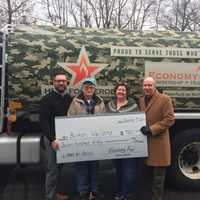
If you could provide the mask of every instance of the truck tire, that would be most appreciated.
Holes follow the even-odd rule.
[[[169,169],[168,171],[168,175],[170,183],[171,184],[175,187],[182,189],[200,189],[200,129],[191,129],[186,131],[185,131],[178,135],[175,139],[172,145],[172,164]]]

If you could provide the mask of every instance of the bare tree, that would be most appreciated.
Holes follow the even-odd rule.
[[[144,27],[146,25],[150,27],[152,26],[152,22],[149,20],[153,17],[150,15],[152,15],[156,2],[155,0],[135,0],[131,2],[133,3],[132,4],[131,8],[132,14],[130,22],[128,26],[129,29],[138,30],[142,30]]]
[[[92,23],[93,24],[91,20],[92,20],[92,14],[89,8],[90,7],[88,2],[86,1],[88,0],[74,0],[73,4],[71,6],[70,12],[73,17],[74,20],[77,27],[92,27]]]
[[[199,10],[200,6],[200,2],[197,0],[108,0],[40,0],[45,4],[46,12],[49,19],[55,24],[80,27],[88,27],[107,28],[116,27],[120,29],[141,30],[145,28],[163,29],[181,31],[192,31],[200,29],[200,23],[199,25],[200,17]]]
[[[89,5],[97,27],[101,27],[105,28],[116,27],[120,29],[142,29],[145,23],[147,23],[148,18],[151,12],[152,8],[155,3],[155,0],[114,0],[110,1],[104,0],[85,0],[87,1]]]
[[[66,25],[68,26],[69,20],[69,9],[71,2],[71,0],[42,0],[42,5],[46,8],[48,20],[49,18],[53,24]]]
[[[200,14],[199,15],[200,2],[197,0],[171,0],[169,1],[168,2],[168,6],[165,5],[165,9],[162,9],[162,15],[160,15],[160,17],[159,24],[163,27],[168,30],[183,31],[194,31],[199,30],[200,26],[199,28]]]
[[[116,0],[109,0],[111,1],[103,0],[74,0],[73,4],[71,4],[71,7],[70,12],[75,22],[76,26],[81,27],[90,27],[94,26],[99,28],[103,27],[104,28],[110,28],[112,24],[113,14],[114,9]]]
[[[109,0],[111,1],[105,0],[85,0],[86,2],[88,13],[90,13],[90,17],[94,17],[90,20],[94,22],[96,27],[100,28],[101,27],[106,28],[110,28],[112,24],[113,14],[116,3],[116,0]]]
[[[113,22],[112,22],[114,27],[116,27],[120,29],[123,29],[127,27],[130,22],[131,19],[133,15],[131,11],[131,13],[128,12],[131,5],[130,6],[130,1],[128,0],[117,0],[116,3],[116,5],[114,11],[113,18]]]
[[[102,19],[100,10],[98,5],[99,5],[100,1],[98,0],[86,0],[86,1],[88,4],[88,9],[90,10],[91,14],[91,15],[93,18],[93,20],[95,24],[99,29],[101,26]]]
[[[100,0],[99,5],[101,16],[104,29],[105,28],[110,28],[111,24],[111,22],[115,4],[115,0],[109,0],[111,1],[104,0]]]
[[[194,2],[193,3],[193,4],[191,8],[191,13],[192,13],[190,17],[190,22],[188,26],[188,29],[191,31],[200,31],[200,12],[199,14],[200,6],[200,2],[198,1]]]
[[[30,0],[0,0],[0,4],[1,20],[2,26],[4,22],[5,23],[10,23],[8,24],[15,23],[24,22],[25,16],[27,16],[31,11],[32,6],[33,8],[34,3]]]
[[[153,11],[153,6],[154,8],[157,0],[96,0],[41,0],[45,3],[48,15],[48,17],[53,23],[58,24],[62,24],[69,26],[84,27],[88,27],[107,28],[116,27],[120,29],[134,29],[132,30],[142,29],[149,22],[150,16]]]
[[[162,10],[163,6],[162,6],[164,2],[164,0],[157,0],[155,8],[155,29],[159,30],[157,29],[159,29],[160,19],[160,15],[162,14]]]
[[[0,6],[0,17],[1,15],[0,22],[0,27],[4,26],[3,25],[7,23],[7,17],[6,19],[7,14],[6,10]]]

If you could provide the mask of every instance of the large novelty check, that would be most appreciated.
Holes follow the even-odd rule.
[[[57,153],[57,163],[62,163],[95,160],[114,159],[136,157],[145,157],[148,155],[147,150],[147,137],[140,133],[140,128],[145,125],[145,113],[138,112],[136,113],[119,114],[111,115],[95,115],[91,116],[71,117],[57,117],[55,120],[56,132],[56,136],[60,142],[60,149]]]

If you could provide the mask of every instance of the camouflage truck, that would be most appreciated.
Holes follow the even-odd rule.
[[[52,89],[51,82],[53,74],[57,71],[65,73],[70,78],[69,91],[76,95],[79,91],[80,82],[83,78],[91,76],[96,78],[98,83],[97,92],[100,95],[107,101],[113,96],[113,87],[120,82],[127,82],[130,88],[130,95],[137,99],[142,93],[142,82],[145,76],[151,76],[155,78],[158,86],[161,91],[168,94],[172,97],[175,109],[176,122],[171,130],[172,152],[172,164],[168,171],[168,178],[176,187],[185,188],[200,188],[200,68],[200,33],[173,32],[143,31],[134,32],[130,31],[121,31],[114,29],[82,29],[50,26],[27,26],[21,25],[15,27],[13,32],[8,34],[1,33],[1,58],[0,62],[1,70],[1,130],[2,134],[0,138],[0,164],[26,164],[39,162],[40,158],[40,138],[38,120],[38,105],[41,97]]]

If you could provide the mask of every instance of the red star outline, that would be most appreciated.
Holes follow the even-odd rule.
[[[73,76],[72,77],[70,83],[71,86],[75,86],[79,84],[81,81],[82,80],[89,77],[93,77],[106,66],[109,64],[90,63],[87,52],[86,51],[84,46],[82,46],[79,56],[77,60],[77,63],[57,63]]]

